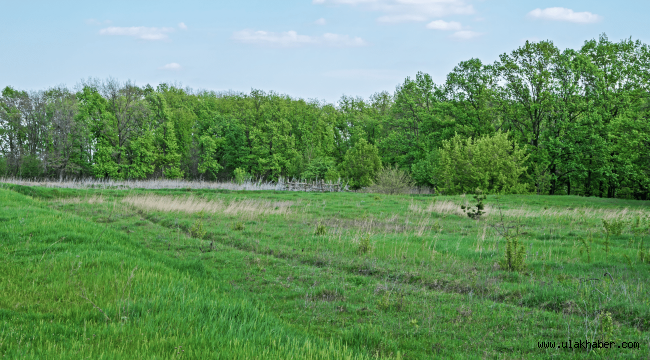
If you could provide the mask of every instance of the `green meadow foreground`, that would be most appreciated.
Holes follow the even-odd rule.
[[[486,213],[476,221],[463,213],[460,205],[473,205],[472,197],[394,196],[357,193],[242,192],[205,190],[79,190],[3,185],[0,189],[0,357],[35,359],[157,359],[180,358],[207,359],[413,359],[650,358],[650,202],[566,196],[487,196]],[[612,349],[557,349],[567,342],[614,342]],[[512,254],[510,272],[504,260],[508,247]],[[524,247],[525,253],[512,244],[516,241]]]

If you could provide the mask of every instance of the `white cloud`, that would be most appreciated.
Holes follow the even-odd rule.
[[[482,35],[482,33],[477,32],[468,30],[464,30],[462,31],[458,31],[451,35],[451,38],[459,40],[468,40],[473,39]]]
[[[528,16],[541,19],[559,21],[565,21],[584,24],[589,23],[594,23],[602,20],[602,16],[588,12],[575,12],[571,9],[559,7],[553,7],[551,8],[542,9],[538,8],[528,13]]]
[[[102,35],[129,36],[144,40],[164,40],[168,38],[167,34],[175,31],[173,28],[166,28],[144,27],[109,27],[107,28],[101,29],[99,33]]]
[[[181,65],[177,63],[170,63],[163,66],[158,68],[158,69],[163,70],[178,70],[182,69]]]
[[[377,18],[377,21],[383,23],[392,23],[413,22],[419,22],[428,20],[426,16],[414,15],[410,15],[405,14],[401,15],[388,15]]]
[[[462,27],[461,23],[452,21],[451,22],[447,22],[442,20],[436,20],[431,22],[426,25],[426,28],[431,29],[437,30],[452,31],[458,31],[462,29]]]
[[[313,0],[313,4],[329,4],[357,6],[366,10],[381,12],[385,14],[376,20],[385,23],[394,23],[416,21],[425,21],[432,18],[441,17],[449,15],[465,15],[475,13],[473,6],[465,3],[465,0]]]
[[[367,45],[365,41],[358,37],[351,37],[348,35],[342,35],[330,33],[326,33],[321,36],[315,36],[301,35],[294,31],[290,31],[279,33],[263,31],[256,31],[249,29],[233,33],[233,39],[244,43],[259,44],[277,47],[297,47],[311,45],[322,45],[336,47],[355,47]]]
[[[185,22],[181,22],[178,24],[178,28],[182,29],[183,30],[187,30],[187,28],[186,24],[183,23]]]
[[[327,23],[325,19],[323,18],[321,18],[317,20],[314,23],[317,25],[326,25]]]

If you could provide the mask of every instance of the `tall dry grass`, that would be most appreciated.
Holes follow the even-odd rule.
[[[292,201],[277,201],[250,199],[227,201],[221,199],[211,200],[202,199],[194,196],[182,197],[175,197],[149,194],[147,195],[133,195],[125,197],[122,202],[140,209],[148,211],[177,212],[194,213],[203,212],[207,214],[214,214],[218,213],[227,215],[246,216],[251,217],[263,215],[285,215],[291,213],[291,207],[296,203]]]
[[[331,183],[326,183],[332,186],[317,187],[319,186],[299,186],[307,184],[281,178],[276,182],[259,180],[248,180],[240,184],[232,181],[221,182],[201,181],[191,181],[180,179],[123,180],[99,179],[90,178],[84,179],[38,180],[32,180],[13,178],[0,178],[0,183],[7,183],[26,186],[38,186],[51,188],[94,189],[203,189],[239,191],[243,190],[252,191],[268,190],[281,191],[348,191],[347,185],[341,182]],[[328,190],[321,190],[324,188]]]
[[[542,217],[576,219],[583,219],[587,220],[600,219],[608,220],[615,219],[627,219],[634,218],[638,216],[644,217],[650,215],[650,212],[639,209],[631,209],[627,208],[619,209],[612,209],[589,207],[563,208],[556,207],[542,208],[533,208],[526,206],[513,209],[504,209],[500,210],[496,207],[489,205],[485,205],[484,212],[484,216],[488,217],[503,216],[509,218],[535,218]],[[416,213],[435,213],[443,215],[451,215],[466,216],[462,210],[460,205],[472,205],[465,201],[440,200],[442,201],[435,201],[424,206],[413,202],[409,206],[409,210]]]
[[[87,188],[104,189],[204,189],[227,190],[239,191],[240,190],[285,190],[285,183],[283,179],[277,182],[253,181],[247,181],[241,184],[229,182],[190,181],[179,179],[132,180],[91,179],[67,180],[68,179],[57,180],[29,180],[13,178],[0,178],[0,182],[26,186],[39,186],[53,188],[62,188],[83,189]]]

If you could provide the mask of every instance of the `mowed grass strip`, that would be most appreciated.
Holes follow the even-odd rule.
[[[169,257],[144,248],[125,234],[100,226],[80,217],[52,210],[40,202],[14,192],[0,189],[0,347],[0,357],[11,359],[163,359],[171,358],[232,359],[268,358],[277,359],[360,359],[369,358],[363,352],[353,351],[340,342],[310,336],[278,319],[250,301],[218,279],[214,279],[198,260]]]

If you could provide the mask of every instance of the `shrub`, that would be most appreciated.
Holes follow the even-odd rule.
[[[234,177],[234,181],[239,185],[241,185],[245,182],[250,179],[250,175],[243,169],[239,168],[236,168],[233,173]]]
[[[339,175],[335,168],[335,163],[334,159],[327,157],[316,157],[307,165],[305,171],[299,176],[303,179],[308,180],[324,180],[334,182],[339,179]]]
[[[20,169],[22,178],[27,178],[31,179],[36,178],[41,178],[43,174],[43,167],[41,161],[38,157],[31,155],[22,158],[22,163]]]
[[[414,186],[414,182],[408,172],[400,169],[396,166],[383,167],[379,172],[377,176],[377,181],[368,189],[373,192],[388,194],[401,194],[406,193]]]
[[[374,179],[382,166],[378,151],[375,145],[369,143],[364,139],[360,139],[353,148],[348,150],[340,167],[342,175],[350,180],[350,186],[354,189],[358,189],[372,185]]]
[[[326,235],[326,229],[325,225],[321,224],[321,222],[320,221],[317,225],[316,229],[314,234],[318,236]]]
[[[244,224],[241,222],[237,222],[233,224],[232,225],[232,230],[236,231],[240,231],[244,230]]]
[[[484,211],[484,206],[483,202],[486,198],[486,194],[485,196],[480,189],[477,189],[473,199],[477,202],[473,210],[471,206],[462,205],[461,208],[470,218],[475,220],[479,220],[481,216],[485,213]]]
[[[370,234],[364,234],[366,235],[360,237],[359,242],[358,253],[360,254],[364,254],[368,253],[371,249],[370,236]]]
[[[502,270],[504,270],[517,272],[525,269],[525,258],[524,260],[525,250],[523,244],[520,244],[518,238],[514,236],[514,238],[506,240],[506,247],[504,259],[503,258],[499,264]]]
[[[190,235],[195,238],[203,239],[207,233],[203,226],[203,221],[204,213],[200,211],[199,216],[199,217],[193,224],[190,228]]]
[[[5,177],[7,174],[7,163],[6,158],[2,157],[0,157],[0,178],[3,177]]]
[[[519,182],[519,178],[527,170],[523,165],[527,158],[524,154],[524,150],[519,148],[516,142],[508,140],[508,133],[498,132],[492,136],[487,136],[477,139],[468,138],[463,140],[457,133],[452,139],[443,141],[443,145],[439,152],[439,173],[441,190],[448,194],[468,193],[477,188],[481,188],[488,193],[522,193],[527,192],[527,185]]]

